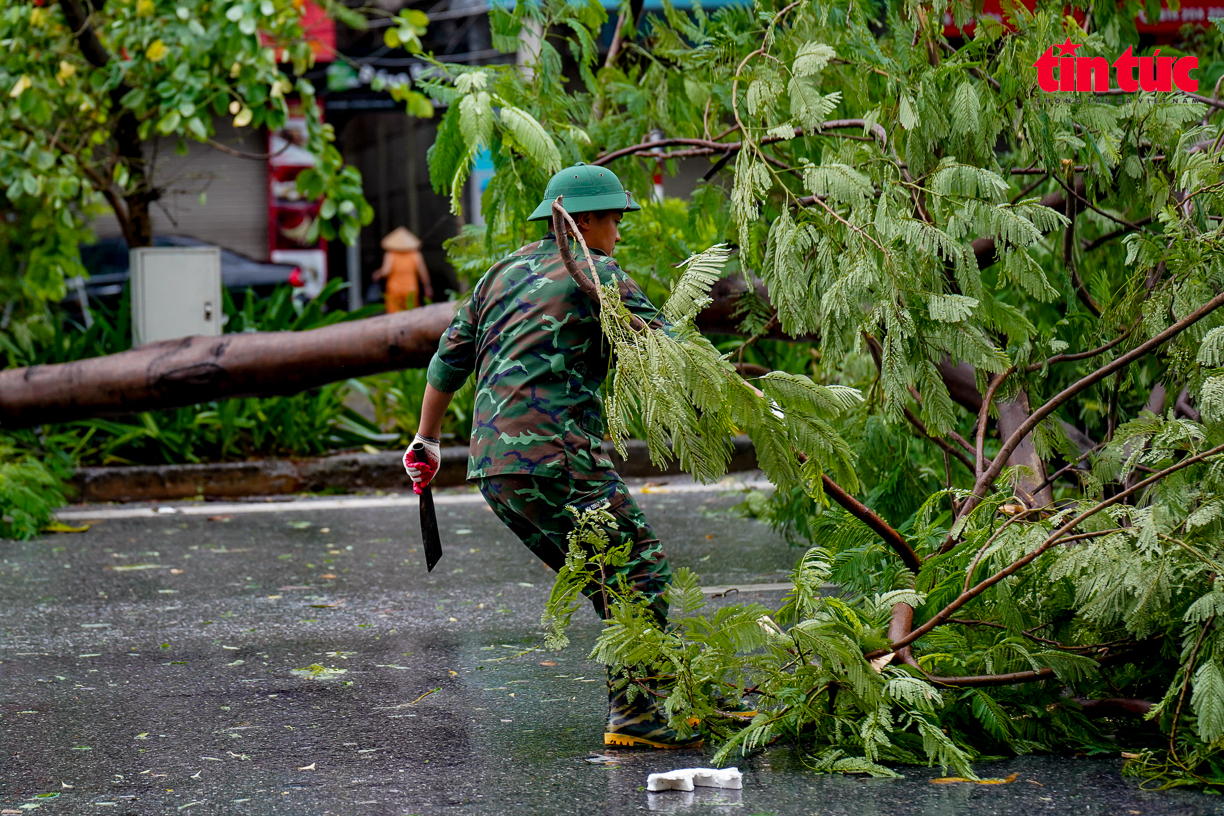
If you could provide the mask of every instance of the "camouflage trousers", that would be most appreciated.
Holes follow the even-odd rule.
[[[515,474],[486,477],[478,481],[479,489],[493,511],[536,556],[556,572],[563,566],[568,548],[567,536],[574,528],[575,516],[565,509],[570,505],[581,511],[606,501],[616,523],[616,530],[608,530],[613,547],[632,539],[633,544],[628,561],[616,571],[631,587],[645,595],[661,626],[666,623],[668,607],[663,595],[672,578],[671,566],[648,522],[621,480],[575,480],[560,478],[543,478]],[[593,584],[585,593],[602,619],[608,616],[597,586]],[[607,583],[612,583],[617,576],[606,576]]]

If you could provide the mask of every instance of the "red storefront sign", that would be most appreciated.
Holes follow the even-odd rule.
[[[1148,21],[1142,12],[1136,20],[1137,30],[1142,34],[1154,35],[1158,42],[1168,42],[1186,24],[1207,26],[1214,18],[1224,18],[1224,0],[1183,0],[1176,11],[1163,6],[1158,20]],[[961,29],[954,25],[951,14],[944,14],[944,36],[957,37],[972,34],[976,24],[970,22]],[[981,16],[1005,22],[1001,0],[984,0]],[[1022,5],[1031,10],[1037,5],[1033,0],[1022,0]],[[1083,11],[1077,9],[1073,12],[1077,19],[1083,20]]]
[[[308,1],[304,3],[302,22],[303,31],[318,62],[330,62],[334,60],[336,51],[336,33],[334,20],[314,3]]]
[[[334,20],[319,6],[309,0],[295,0],[294,4],[301,12],[301,24],[304,36],[309,44],[317,62],[334,62],[336,51],[336,33]],[[278,51],[277,60],[281,62],[289,61],[287,54],[283,51]],[[262,44],[267,45],[271,43],[262,31],[260,35]]]

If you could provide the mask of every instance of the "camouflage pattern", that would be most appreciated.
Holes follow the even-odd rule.
[[[599,324],[595,306],[566,271],[552,236],[525,246],[493,266],[473,288],[470,300],[459,309],[427,371],[428,382],[441,392],[456,392],[474,371],[477,378],[468,475],[469,480],[508,474],[591,480],[616,480],[611,461],[600,450],[605,427],[600,389],[610,368],[608,349]],[[601,284],[615,281],[628,308],[654,327],[666,325],[636,283],[608,255],[591,250]]]
[[[614,676],[609,673],[609,713],[604,735],[604,745],[624,747],[646,747],[663,749],[692,748],[700,747],[703,741],[696,731],[678,731],[670,727],[656,697],[639,687],[630,701],[630,682],[624,675]],[[645,687],[658,691],[664,685],[659,678],[647,677],[640,681]],[[690,728],[696,723],[689,722]]]
[[[607,511],[616,518],[616,529],[609,531],[612,546],[621,545],[627,538],[634,542],[627,563],[616,571],[627,583],[646,597],[661,627],[666,623],[668,606],[662,595],[672,576],[669,562],[643,514],[619,477],[605,480],[577,480],[535,477],[523,474],[510,474],[480,479],[477,484],[490,507],[536,556],[556,572],[563,566],[568,546],[567,536],[574,527],[575,516],[566,510],[567,505],[582,510],[604,502],[608,503]],[[596,584],[586,593],[600,617],[608,617]],[[614,583],[616,576],[608,575],[604,581]]]

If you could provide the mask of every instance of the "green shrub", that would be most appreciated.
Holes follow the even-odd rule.
[[[54,509],[63,505],[65,501],[60,474],[53,471],[54,460],[43,460],[31,454],[0,443],[0,538],[17,539],[29,539],[50,522]]]

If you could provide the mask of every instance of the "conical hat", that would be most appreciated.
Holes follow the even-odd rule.
[[[399,226],[381,240],[381,247],[384,251],[393,252],[406,252],[420,250],[421,242],[414,234],[404,227]]]

